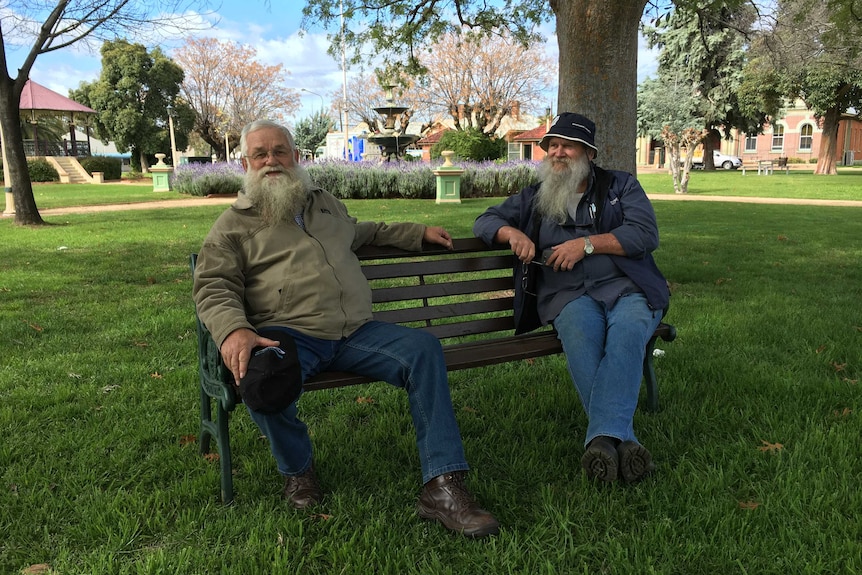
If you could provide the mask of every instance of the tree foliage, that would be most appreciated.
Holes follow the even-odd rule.
[[[181,92],[195,113],[195,130],[222,158],[226,134],[231,149],[238,145],[240,132],[246,124],[257,119],[264,118],[281,121],[300,107],[299,91],[286,87],[287,73],[281,65],[265,65],[257,60],[257,51],[252,47],[229,41],[222,41],[212,38],[194,38],[188,37],[181,48],[174,52],[174,59],[184,69],[185,75]]]
[[[331,36],[332,43],[329,52],[334,57],[341,57],[343,46],[350,46],[348,61],[354,65],[372,60],[379,55],[383,58],[385,68],[393,65],[404,70],[408,76],[423,75],[426,71],[420,56],[439,38],[449,33],[459,33],[463,30],[473,30],[487,37],[504,31],[520,44],[527,46],[543,39],[534,27],[552,18],[546,0],[509,0],[502,6],[489,6],[485,0],[307,0],[303,11],[303,28],[312,23],[319,23],[330,29],[344,17],[344,27]]]
[[[640,85],[638,95],[638,124],[640,133],[662,140],[665,146],[666,159],[673,177],[674,192],[679,193],[686,193],[692,165],[692,160],[695,148],[702,141],[704,118],[699,114],[700,102],[692,78],[679,68],[669,68],[659,71],[659,77],[655,79],[647,79]]]
[[[719,130],[724,130],[724,137],[729,138],[733,128],[749,134],[759,131],[767,120],[766,112],[742,105],[739,97],[746,57],[746,39],[755,20],[756,13],[750,5],[710,5],[707,10],[704,2],[698,2],[679,8],[659,26],[645,30],[650,45],[661,47],[658,72],[672,70],[671,76],[690,78],[693,90],[692,95],[697,98],[697,115],[703,119],[703,127],[710,136],[704,138],[704,169],[714,169],[712,151],[718,144]]]
[[[71,91],[72,98],[98,111],[95,121],[97,132],[104,142],[112,140],[120,152],[131,151],[133,169],[146,171],[150,165],[148,157],[158,152],[167,152],[171,149],[168,130],[168,106],[173,107],[183,119],[189,117],[187,105],[177,99],[183,77],[183,70],[157,48],[148,53],[145,46],[122,40],[104,42],[101,49],[102,59],[102,69],[99,79],[91,83],[81,83],[78,89]],[[185,149],[187,142],[185,122],[175,122],[178,148]]]
[[[365,61],[374,55],[382,55],[385,68],[401,67],[406,75],[413,76],[426,71],[420,56],[446,33],[473,33],[486,38],[504,34],[526,47],[543,40],[537,27],[551,20],[555,21],[559,50],[558,111],[577,111],[589,116],[597,123],[599,158],[603,164],[635,172],[636,107],[638,30],[647,0],[618,0],[611,2],[596,0],[515,0],[493,4],[480,0],[306,0],[303,25],[317,23],[328,26],[338,23],[343,11],[346,26],[332,37],[332,54],[339,54],[343,45],[350,46],[351,61]]]
[[[309,154],[313,160],[317,155],[317,148],[325,144],[327,134],[333,126],[331,118],[321,110],[309,117],[300,120],[294,128],[293,135],[296,146],[302,151]]]
[[[0,36],[2,52],[2,65],[0,69],[0,128],[2,128],[4,152],[8,163],[17,224],[43,224],[35,202],[31,182],[28,175],[21,131],[19,105],[21,94],[36,60],[42,54],[64,49],[78,43],[132,36],[136,34],[156,39],[162,34],[172,36],[195,28],[194,19],[200,15],[207,4],[207,0],[165,0],[158,2],[139,0],[58,0],[52,3],[41,0],[17,0],[0,14]],[[18,69],[17,76],[9,76],[6,46],[22,46],[28,48],[27,54]],[[192,14],[191,20],[177,14]]]
[[[510,116],[519,109],[533,109],[542,104],[542,93],[552,86],[556,75],[556,64],[538,49],[527,49],[513,41],[507,34],[485,38],[477,35],[448,33],[440,38],[431,49],[420,56],[420,61],[428,73],[417,86],[419,100],[433,103],[435,111],[451,116],[456,130],[473,128],[490,135],[494,134],[506,116]]]
[[[851,0],[837,0],[825,3],[817,0],[781,0],[777,5],[772,25],[764,28],[753,47],[759,66],[750,70],[752,81],[767,89],[776,83],[785,97],[803,100],[820,120],[822,131],[816,174],[837,174],[836,166],[838,125],[842,116],[850,110],[862,111],[862,24],[852,16],[858,3]]]
[[[439,158],[442,151],[452,150],[458,158],[476,161],[495,160],[505,156],[506,152],[506,141],[501,139],[492,139],[486,134],[476,128],[469,128],[462,130],[449,130],[443,133],[439,141],[431,147],[431,158]]]

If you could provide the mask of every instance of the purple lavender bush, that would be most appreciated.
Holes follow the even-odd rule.
[[[436,199],[436,177],[433,172],[442,162],[438,160],[430,164],[423,162],[349,162],[335,158],[304,164],[315,184],[342,199]],[[515,193],[535,180],[535,163],[530,161],[486,162],[457,161],[457,165],[465,171],[461,177],[461,198],[506,196]],[[195,196],[204,196],[216,194],[235,194],[241,189],[243,181],[243,171],[240,164],[223,162],[212,164],[187,164],[179,166],[174,172],[172,183],[174,191]]]
[[[173,173],[172,187],[177,192],[194,196],[202,196],[228,194],[237,194],[241,188],[243,181],[243,169],[239,163],[221,162],[217,163],[189,163],[178,166]]]

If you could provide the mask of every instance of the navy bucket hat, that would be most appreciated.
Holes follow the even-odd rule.
[[[547,152],[549,138],[556,137],[572,141],[580,142],[594,150],[597,155],[598,150],[595,144],[595,138],[596,128],[594,122],[581,114],[565,112],[558,115],[554,118],[548,131],[539,143],[540,147]]]

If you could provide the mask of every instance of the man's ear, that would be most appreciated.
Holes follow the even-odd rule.
[[[243,169],[246,173],[248,171],[248,167],[247,160],[245,156],[241,156],[241,164],[243,168]]]

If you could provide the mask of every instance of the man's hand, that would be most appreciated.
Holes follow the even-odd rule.
[[[246,328],[242,328],[231,332],[221,345],[220,350],[224,363],[233,375],[237,385],[246,374],[252,349],[258,347],[278,346],[281,342],[262,337],[252,330]]]
[[[585,257],[584,247],[585,243],[584,238],[577,238],[552,247],[552,251],[545,263],[547,266],[551,267],[556,271],[570,271],[575,265]]]
[[[453,247],[451,235],[442,227],[436,226],[426,226],[423,237],[424,241],[441,245],[451,250]]]
[[[536,257],[536,247],[532,240],[525,234],[516,228],[511,226],[503,226],[495,234],[495,242],[503,244],[508,244],[511,248],[514,255],[521,261],[525,263],[529,263]]]

